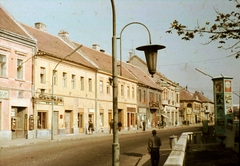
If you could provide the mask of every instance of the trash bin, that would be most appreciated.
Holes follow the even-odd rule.
[[[173,148],[177,142],[177,136],[173,136],[175,135],[169,137],[170,144],[170,148],[173,149]]]

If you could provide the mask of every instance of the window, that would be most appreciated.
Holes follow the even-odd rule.
[[[167,89],[164,89],[163,94],[163,100],[166,100],[167,98]]]
[[[176,94],[176,102],[179,103],[179,94]]]
[[[76,77],[75,75],[72,75],[71,81],[71,85],[72,89],[75,89],[75,85],[76,79],[75,81]]]
[[[44,72],[46,72],[44,67],[41,67],[40,70],[40,83],[44,84],[46,81],[45,82],[46,73]]]
[[[110,94],[110,84],[111,83],[107,82],[106,90],[107,94]]]
[[[103,90],[103,82],[104,81],[100,80],[99,85],[99,90],[102,94]]]
[[[149,99],[151,103],[154,102],[154,93],[153,92],[149,92],[150,99]]]
[[[17,79],[23,79],[23,60],[19,59],[17,59]]]
[[[131,87],[127,86],[127,96],[130,97],[130,88]]]
[[[92,79],[90,78],[88,79],[88,83],[89,89],[88,87],[89,91],[92,91]]]
[[[124,87],[125,86],[121,85],[121,96],[124,96]]]
[[[133,86],[132,88],[132,97],[134,100],[135,96],[135,90]]]
[[[83,128],[83,113],[78,113],[78,128]]]
[[[67,87],[67,73],[63,72],[62,81],[62,87]]]
[[[37,127],[39,129],[47,129],[47,113],[45,112],[38,112]]]
[[[103,117],[104,119],[103,113],[100,113],[100,117],[99,118],[100,122],[100,126],[101,128],[104,124],[104,120]]]
[[[81,76],[80,79],[80,89],[83,90],[84,90],[84,77]]]
[[[143,94],[143,100],[145,104],[146,102],[146,93],[144,89]]]
[[[141,103],[142,94],[141,93],[141,89],[139,89],[139,102]]]
[[[6,56],[4,55],[0,55],[0,76],[6,76],[6,66],[7,68],[6,61]]]
[[[56,87],[57,83],[57,71],[55,69],[53,72],[53,85],[55,85]]]

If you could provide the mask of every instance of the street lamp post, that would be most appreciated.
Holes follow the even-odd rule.
[[[111,0],[112,9],[113,23],[113,27],[112,46],[112,70],[113,90],[113,135],[112,154],[112,165],[115,166],[119,166],[120,162],[119,153],[120,155],[120,146],[118,140],[118,132],[117,128],[118,118],[118,101],[117,96],[118,98],[117,89],[118,91],[117,78],[117,46],[116,27],[116,13],[114,0]],[[139,47],[137,49],[145,52],[145,56],[147,61],[148,69],[151,75],[153,76],[153,75],[156,71],[157,53],[158,49],[162,49],[166,47],[165,46],[159,45],[151,45],[151,42],[150,45]]]
[[[58,65],[64,60],[68,57],[72,55],[74,53],[80,48],[83,46],[81,45],[80,45],[69,54],[63,58],[57,63],[52,71],[52,112],[51,127],[51,140],[55,139],[53,137],[54,133],[53,131],[54,115],[54,73]]]

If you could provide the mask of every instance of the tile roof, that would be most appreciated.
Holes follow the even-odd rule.
[[[160,89],[156,84],[150,77],[149,75],[145,73],[142,69],[129,63],[127,63],[123,62],[122,64],[124,68],[128,69],[133,75],[137,78],[138,82],[144,85],[147,85],[151,87],[156,89]]]
[[[180,90],[180,100],[182,101],[186,101],[195,100],[193,98],[193,94],[192,93],[188,91],[183,88]]]
[[[16,34],[20,35],[24,37],[30,38],[30,37],[19,24],[17,21],[15,21],[13,17],[0,5],[0,29],[6,30],[6,31],[15,33]]]
[[[93,62],[98,66],[99,70],[101,70],[110,74],[112,74],[112,56],[100,51],[84,46],[81,49],[82,52]],[[136,80],[136,79],[129,71],[124,68],[122,68],[122,73],[124,77],[126,77],[130,79]],[[120,63],[118,60],[118,76],[120,73]],[[74,43],[77,45],[80,45],[76,43]]]
[[[23,27],[36,39],[37,39],[37,44],[38,50],[42,51],[53,56],[54,57],[59,58],[63,58],[70,54],[74,49],[71,47],[57,36],[55,36],[48,34],[48,33],[38,29],[22,24]],[[96,69],[96,66],[94,65],[78,52],[75,52],[70,56],[65,59],[72,62],[75,62],[84,66],[85,66]],[[84,48],[82,47],[78,50],[82,50]]]
[[[180,101],[198,101],[204,103],[213,103],[212,101],[199,92],[195,91],[195,93],[192,93],[183,88],[180,90]]]
[[[144,65],[147,70],[148,70],[148,68],[146,62],[136,55],[132,56],[131,56],[128,61],[131,63],[135,60],[134,59],[138,60],[140,62]],[[169,81],[170,81],[167,77],[158,71],[156,71],[155,75],[158,75],[158,77],[163,78]],[[133,63],[133,65],[138,65],[134,63]]]

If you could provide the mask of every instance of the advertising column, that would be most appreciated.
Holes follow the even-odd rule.
[[[214,90],[213,88],[214,93],[215,113],[215,125],[216,129],[215,129],[217,140],[218,142],[222,141],[227,137],[231,137],[231,136],[227,134],[227,130],[231,130],[231,127],[233,123],[233,118],[232,97],[232,78],[228,77],[218,77],[211,80],[213,80],[213,84]]]

